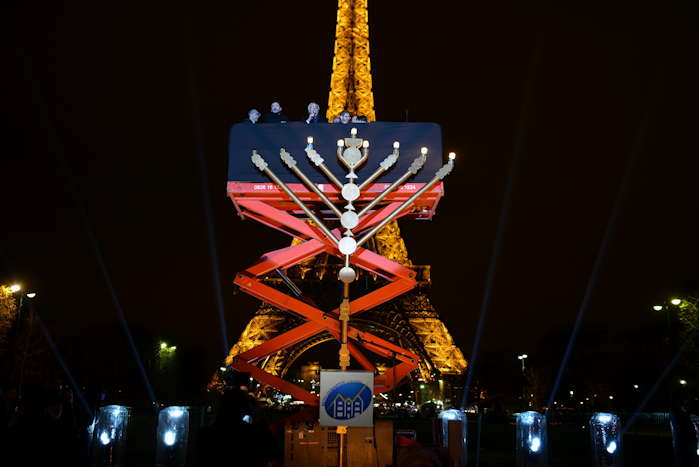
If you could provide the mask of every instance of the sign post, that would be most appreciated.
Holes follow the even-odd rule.
[[[366,371],[330,371],[320,371],[320,426],[345,426],[368,427],[373,426],[373,398],[374,376],[372,372]]]

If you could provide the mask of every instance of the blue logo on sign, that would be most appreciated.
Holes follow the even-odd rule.
[[[323,404],[327,413],[333,418],[340,420],[346,420],[354,418],[360,415],[370,406],[372,398],[372,393],[369,387],[359,382],[348,382],[338,384],[330,390],[325,399]]]

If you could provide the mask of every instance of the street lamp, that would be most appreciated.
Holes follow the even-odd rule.
[[[26,362],[31,334],[31,329],[32,323],[30,320],[27,324],[30,326],[28,336],[25,342],[19,371],[18,392],[21,397],[24,374],[24,370]],[[16,330],[17,336],[19,336],[21,323],[23,305],[25,294],[27,298],[32,299],[38,295],[34,292],[24,294],[23,292],[19,297],[19,302],[17,307],[16,326]],[[13,284],[9,289],[14,293],[21,291],[22,287],[18,284]]]
[[[680,385],[685,386],[687,385],[687,381],[683,379],[680,379],[679,382]]]
[[[663,307],[662,305],[654,305],[653,308],[656,311],[662,311]]]
[[[676,306],[681,304],[682,300],[678,298],[674,298],[670,301],[671,303],[671,304]]]
[[[525,370],[525,359],[529,357],[528,356],[527,354],[521,354],[523,355],[518,355],[517,358],[521,361],[522,371],[524,374]]]

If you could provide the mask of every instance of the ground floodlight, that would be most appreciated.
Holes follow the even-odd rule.
[[[592,451],[593,465],[597,467],[613,467],[622,466],[621,449],[620,418],[616,415],[609,413],[594,413],[589,422]]]
[[[172,430],[169,430],[164,433],[163,437],[163,441],[165,445],[169,446],[173,446],[175,443],[177,438],[176,436],[176,432]]]
[[[99,438],[100,442],[104,445],[108,445],[111,441],[111,438],[108,432],[104,431],[102,431],[99,436]]]
[[[547,465],[547,437],[546,420],[543,414],[533,411],[529,411],[517,414],[516,439],[516,467],[543,467]]]
[[[441,423],[441,445],[446,448],[449,447],[450,438],[449,433],[450,423],[453,431],[455,429],[459,430],[460,435],[460,447],[462,454],[462,460],[465,466],[467,451],[467,421],[466,414],[464,411],[456,409],[447,409],[449,410],[444,410],[437,415]],[[455,440],[454,434],[452,436],[451,440]]]
[[[156,446],[156,466],[162,467],[169,466],[185,466],[187,450],[189,427],[189,408],[184,406],[172,406],[161,409],[158,418]]]
[[[94,420],[90,428],[92,440],[91,444],[92,450],[93,465],[122,465],[124,452],[126,443],[126,433],[129,420],[130,408],[118,405],[110,405],[99,408]]]

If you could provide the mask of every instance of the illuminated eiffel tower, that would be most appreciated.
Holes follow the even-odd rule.
[[[368,248],[415,271],[419,287],[351,320],[351,325],[367,330],[420,356],[419,368],[410,375],[413,384],[419,382],[431,383],[464,374],[467,364],[462,352],[455,344],[446,327],[431,304],[428,295],[431,283],[429,266],[416,266],[411,262],[397,222],[393,220],[377,233],[368,243]],[[369,52],[368,17],[367,0],[339,0],[334,56],[327,116],[330,122],[345,109],[356,115],[366,116],[369,121],[375,121]],[[337,296],[337,273],[342,264],[336,263],[325,253],[287,270],[285,278],[272,278],[265,281],[280,285],[289,278],[307,298],[322,300],[323,292],[331,290],[333,296]],[[286,331],[300,325],[304,321],[263,302],[229,353],[225,363],[230,364],[234,357]],[[304,352],[317,345],[337,338],[327,333],[321,333],[269,356],[257,364],[267,372],[283,378],[293,364]],[[361,272],[358,279],[368,289],[375,288],[382,280],[369,273]],[[380,374],[391,362],[375,362]],[[439,392],[432,395],[445,394],[441,383]]]

